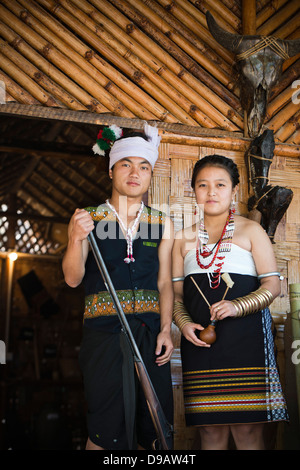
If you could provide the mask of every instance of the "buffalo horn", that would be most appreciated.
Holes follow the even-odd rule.
[[[283,41],[286,47],[289,57],[292,57],[300,53],[300,38],[292,40],[285,40]]]
[[[229,51],[231,52],[235,52],[238,45],[242,36],[237,34],[233,34],[221,28],[215,20],[211,13],[208,10],[206,13],[206,18],[209,30],[212,35],[216,41]]]

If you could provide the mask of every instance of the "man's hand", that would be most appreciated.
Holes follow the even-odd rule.
[[[161,366],[165,364],[170,361],[173,350],[174,349],[173,344],[170,333],[167,333],[162,331],[158,334],[157,339],[157,344],[156,348],[155,353],[157,357],[156,362],[158,366]]]
[[[81,241],[87,238],[89,234],[94,228],[94,223],[92,218],[90,214],[86,210],[82,209],[76,209],[73,215],[70,220],[68,228],[68,235],[70,240],[77,241]]]

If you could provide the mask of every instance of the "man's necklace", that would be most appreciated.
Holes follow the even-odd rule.
[[[127,228],[124,224],[116,210],[109,202],[107,198],[106,203],[111,210],[114,214],[126,236],[127,246],[127,257],[123,259],[127,264],[132,262],[136,262],[133,256],[133,235],[138,224],[144,207],[144,205],[143,201],[141,201],[141,205],[136,218],[132,226]]]

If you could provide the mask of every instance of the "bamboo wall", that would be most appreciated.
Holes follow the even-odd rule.
[[[174,222],[176,231],[193,223],[193,216],[195,199],[190,184],[193,166],[198,159],[206,155],[217,153],[233,159],[237,165],[240,173],[240,183],[237,198],[237,214],[248,217],[247,202],[249,197],[246,167],[244,161],[244,151],[232,150],[226,150],[217,147],[219,140],[215,139],[215,148],[198,145],[186,145],[169,143],[165,142],[161,144],[159,159],[155,167],[151,189],[149,193],[149,205],[166,209],[170,208],[170,215]],[[285,322],[290,309],[288,291],[288,284],[300,282],[300,235],[299,230],[300,215],[299,211],[300,197],[300,163],[299,158],[275,155],[270,170],[270,185],[285,185],[293,190],[294,194],[293,200],[276,231],[274,248],[279,270],[285,279],[281,284],[281,293],[272,304],[271,311],[277,331],[276,341],[278,350],[278,359],[282,384],[285,389],[285,363],[291,359],[285,356],[284,337]],[[191,449],[199,443],[196,431],[192,428],[185,428],[181,374],[180,347],[180,335],[177,327],[173,326],[173,334],[175,349],[171,363],[172,367],[173,385],[175,405],[175,426],[177,431],[175,435],[175,448],[180,449]]]

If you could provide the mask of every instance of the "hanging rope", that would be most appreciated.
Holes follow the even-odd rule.
[[[269,180],[268,176],[255,176],[255,174],[252,178],[251,165],[251,159],[250,157],[260,160],[270,161],[268,162],[272,163],[272,161],[273,160],[265,157],[259,156],[249,153],[247,155],[248,165],[249,181],[251,185],[253,181],[260,178],[265,179],[266,179],[268,184]]]
[[[269,47],[276,53],[285,60],[289,58],[289,56],[287,52],[285,44],[284,43],[285,48],[281,46],[276,38],[272,36],[263,36],[260,41],[250,48],[244,52],[241,53],[236,56],[236,59],[239,61],[246,59],[257,52],[261,51],[267,47]]]

